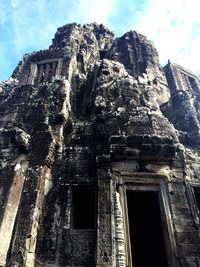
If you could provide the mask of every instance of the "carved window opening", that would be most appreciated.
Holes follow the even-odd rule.
[[[28,83],[33,84],[42,84],[51,83],[54,77],[55,78],[56,76],[60,76],[61,72],[62,63],[62,59],[52,59],[48,60],[44,60],[32,63],[31,66],[31,71]]]
[[[96,193],[95,188],[91,186],[87,186],[77,185],[78,186],[73,186],[72,191],[72,228],[75,229],[95,229],[96,227]]]
[[[190,184],[191,185],[187,187],[187,191],[186,191],[188,195],[190,205],[193,218],[197,228],[200,228],[199,220],[200,218],[200,186],[195,184],[196,185]]]
[[[53,62],[44,64],[39,64],[37,65],[38,73],[36,79],[36,83],[39,84],[47,82],[48,83],[52,82],[52,78],[55,77],[56,70],[57,68],[58,62]]]
[[[196,79],[190,76],[188,76],[188,79],[191,86],[193,92],[199,94],[200,92],[199,88],[197,84]]]
[[[198,211],[199,214],[200,212],[200,187],[193,187],[193,189],[195,200],[196,207]]]
[[[135,191],[127,190],[126,195],[127,200],[128,216],[129,226],[130,240],[132,259],[132,266],[137,267],[145,266],[164,267],[169,267],[168,263],[162,226],[161,214],[159,200],[159,196],[158,192],[154,191]]]
[[[198,85],[197,79],[196,78],[189,75],[183,72],[181,72],[183,84],[184,87],[188,88],[191,92],[195,94],[199,94],[200,93],[200,89]]]

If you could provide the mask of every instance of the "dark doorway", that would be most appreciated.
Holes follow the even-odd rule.
[[[132,262],[132,267],[168,267],[165,245],[162,227],[160,208],[158,196],[158,192],[127,191],[127,201],[129,222],[130,240],[131,244]]]
[[[193,187],[193,189],[195,197],[197,207],[199,212],[200,212],[200,188],[198,187]]]

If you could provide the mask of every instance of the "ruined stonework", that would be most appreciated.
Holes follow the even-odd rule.
[[[0,266],[19,267],[61,267],[74,266],[123,267],[127,266],[140,267],[195,267],[200,266],[200,247],[199,228],[200,192],[200,77],[174,63],[169,63],[164,69],[160,66],[158,54],[153,44],[142,35],[134,31],[130,31],[119,38],[115,38],[112,32],[102,25],[92,24],[81,25],[73,23],[65,25],[57,30],[51,46],[46,50],[26,54],[13,73],[12,79],[0,83]]]

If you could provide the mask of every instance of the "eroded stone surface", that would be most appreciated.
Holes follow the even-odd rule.
[[[159,62],[158,54],[152,43],[139,33],[131,31],[115,39],[113,33],[104,26],[95,24],[82,25],[74,23],[62,26],[58,30],[49,49],[25,55],[13,73],[11,80],[0,83],[0,240],[3,244],[0,254],[0,266],[130,266],[131,260],[126,204],[126,186],[131,186],[132,190],[157,190],[162,200],[161,205],[169,266],[199,266],[199,212],[194,189],[200,187],[199,146],[199,78],[177,65],[169,65],[165,68],[166,76]],[[78,187],[80,192],[84,192],[84,186],[91,189],[91,200],[96,203],[93,221],[88,221],[89,228],[76,229],[74,219],[76,215],[74,192]],[[85,220],[80,216],[90,217],[86,206],[84,212],[79,210],[80,220]],[[84,201],[84,193],[80,193],[80,201]],[[184,73],[184,81],[179,78]]]

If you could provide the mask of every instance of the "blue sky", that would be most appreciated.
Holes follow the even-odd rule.
[[[74,22],[83,24],[92,22],[103,23],[112,30],[117,37],[130,30],[136,30],[145,35],[154,42],[160,56],[160,61],[162,65],[166,64],[168,59],[188,68],[195,73],[200,74],[200,0],[97,0],[0,0],[0,80],[8,79],[24,54],[39,50],[48,48],[55,33],[57,28],[67,23]]]

